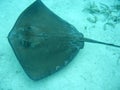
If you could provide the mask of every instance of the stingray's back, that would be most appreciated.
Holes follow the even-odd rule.
[[[70,62],[77,53],[78,53],[79,49],[83,48],[84,44],[82,41],[80,43],[80,39],[83,38],[83,35],[76,30],[73,26],[69,24],[53,13],[39,0],[37,0],[22,13],[19,17],[10,33],[9,32],[8,39],[9,41],[15,53],[15,54],[23,68],[29,77],[34,80],[38,80],[51,74],[57,71],[64,66]]]

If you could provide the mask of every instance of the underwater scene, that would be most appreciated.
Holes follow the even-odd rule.
[[[0,3],[0,90],[120,90],[120,0],[19,0],[1,0]]]

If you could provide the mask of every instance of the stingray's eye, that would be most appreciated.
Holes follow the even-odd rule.
[[[31,46],[31,41],[30,43],[31,36],[30,27],[25,27],[27,28],[20,27],[18,30],[16,38],[18,39],[19,43],[22,47],[27,48]]]
[[[30,36],[32,33],[32,28],[29,26],[28,26],[24,28],[23,34],[26,36]]]
[[[31,30],[32,29],[31,26],[27,26],[26,29],[27,30]]]
[[[33,26],[29,26],[31,25],[25,27],[21,27],[19,28],[18,37],[19,43],[22,47],[27,48],[33,48],[39,45],[40,42],[39,41],[41,37],[38,35],[37,36],[38,33],[34,32],[38,30]]]

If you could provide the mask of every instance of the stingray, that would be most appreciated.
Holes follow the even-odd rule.
[[[78,31],[75,27],[59,17],[46,7],[41,1],[42,0],[37,0],[31,4],[28,8],[24,10],[18,18],[15,24],[12,29],[8,35],[8,40],[18,60],[26,74],[33,80],[39,80],[48,76],[58,71],[72,61],[72,60],[77,54],[84,46],[84,42],[89,42],[103,44],[112,46],[116,47],[120,47],[120,46],[119,46],[112,44],[101,42],[87,38],[85,38],[83,34]]]

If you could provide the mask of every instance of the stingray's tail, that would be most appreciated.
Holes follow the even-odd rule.
[[[120,48],[120,45],[116,45],[109,43],[107,43],[95,40],[87,38],[84,38],[85,43],[86,42],[95,43],[107,45]]]

